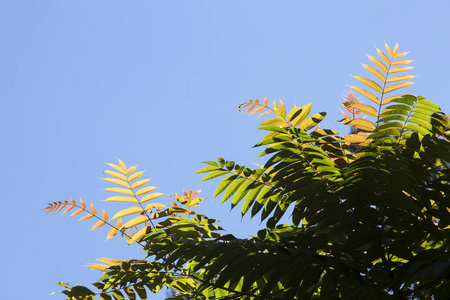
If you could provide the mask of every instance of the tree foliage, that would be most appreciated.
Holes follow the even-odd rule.
[[[75,211],[71,215],[84,214],[80,220],[98,218],[92,229],[109,226],[108,239],[120,233],[129,244],[138,243],[147,256],[146,260],[121,260],[102,258],[89,266],[104,273],[94,285],[96,290],[60,283],[68,299],[137,299],[147,299],[147,292],[155,293],[168,286],[177,292],[170,299],[440,299],[450,295],[450,256],[449,252],[450,206],[449,164],[450,160],[450,120],[437,105],[420,96],[404,94],[386,95],[412,85],[413,75],[398,75],[413,68],[403,57],[408,53],[398,53],[398,44],[392,49],[386,44],[386,52],[376,49],[381,59],[367,56],[375,66],[362,65],[375,79],[352,76],[365,87],[348,86],[370,102],[363,103],[350,92],[344,98],[342,123],[352,127],[351,134],[340,136],[336,130],[320,128],[325,112],[311,114],[312,106],[308,104],[287,110],[283,102],[250,100],[239,107],[245,114],[265,117],[258,128],[268,132],[256,146],[263,149],[261,155],[267,158],[264,165],[250,168],[222,158],[208,162],[197,172],[205,174],[203,180],[220,179],[213,196],[241,209],[242,215],[259,216],[265,227],[248,239],[240,239],[230,234],[224,234],[216,221],[194,211],[203,199],[198,197],[198,190],[167,196],[157,191],[136,167],[127,167],[120,159],[118,165],[111,164],[105,180],[116,185],[106,190],[117,194],[105,200],[129,203],[129,207],[118,212],[110,220],[105,210],[100,215],[94,207],[74,200],[50,203],[46,209],[50,213]],[[163,196],[171,197],[172,201],[154,202]]]

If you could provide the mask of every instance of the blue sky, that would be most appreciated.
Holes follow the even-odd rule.
[[[138,165],[162,192],[172,194],[187,189],[202,189],[202,196],[207,197],[200,211],[219,220],[225,229],[241,237],[254,233],[260,225],[258,220],[241,219],[239,209],[231,211],[228,203],[220,205],[220,199],[211,201],[216,182],[200,183],[201,175],[194,175],[205,160],[212,160],[220,156],[248,166],[257,161],[258,149],[251,148],[262,136],[255,118],[241,115],[235,108],[249,98],[282,100],[290,107],[313,102],[313,112],[329,111],[324,127],[338,128],[342,134],[349,130],[338,125],[340,96],[356,81],[348,75],[369,76],[359,63],[370,63],[364,54],[376,55],[375,47],[383,47],[385,41],[393,46],[398,42],[402,51],[412,51],[408,56],[416,67],[411,74],[420,75],[408,92],[422,95],[435,102],[448,114],[450,107],[447,97],[450,41],[449,1],[194,1],[24,1],[2,0],[0,5],[0,112],[1,165],[5,169],[0,174],[2,192],[0,225],[5,233],[1,249],[3,270],[0,282],[3,299],[64,299],[63,295],[47,296],[59,288],[54,284],[59,281],[84,284],[95,281],[101,275],[82,266],[100,257],[123,258],[141,258],[139,250],[118,238],[104,242],[107,230],[88,231],[94,223],[58,215],[46,216],[42,208],[49,202],[79,197],[114,215],[121,207],[117,205],[100,201],[110,196],[104,189],[110,186],[99,179],[108,162],[116,162],[118,157],[129,165]],[[164,299],[163,293],[153,299]]]

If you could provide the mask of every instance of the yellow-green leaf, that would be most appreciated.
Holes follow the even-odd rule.
[[[415,82],[403,82],[401,83],[393,84],[387,87],[385,87],[384,92],[384,93],[388,93],[395,90],[412,85]]]
[[[399,81],[405,80],[409,80],[414,78],[417,76],[411,75],[405,75],[401,76],[395,76],[388,78],[387,83]]]
[[[147,187],[137,190],[136,195],[137,196],[138,196],[148,193],[157,189],[157,187],[149,186],[151,187]]]
[[[299,126],[308,116],[311,110],[312,106],[311,104],[307,104],[302,107],[299,107],[300,110],[295,112],[292,117],[294,119],[290,120],[290,121],[294,127]]]
[[[109,191],[120,193],[126,194],[134,196],[133,192],[129,189],[119,188],[107,188],[104,190]]]
[[[372,106],[354,102],[346,102],[342,104],[344,105],[344,106],[358,110],[370,116],[377,117],[378,115],[378,111],[373,107]]]
[[[286,124],[286,121],[283,119],[275,118],[271,118],[273,119],[267,119],[260,123],[260,126],[267,126],[271,125],[273,126],[282,125]]]
[[[391,96],[382,100],[382,105],[389,103],[390,101],[394,99],[400,98],[405,94],[399,94],[401,95],[397,95]]]
[[[363,67],[370,72],[381,81],[384,82],[385,80],[385,74],[384,76],[381,72],[374,68],[368,65],[364,64],[362,64]]]
[[[145,171],[139,171],[141,172],[137,172],[129,176],[128,181],[130,182],[135,180],[139,178],[143,175]]]
[[[381,57],[388,66],[390,64],[390,60],[380,49],[376,48],[377,52]],[[391,56],[392,58],[392,55]]]
[[[127,177],[124,175],[113,171],[107,170],[106,170],[103,172],[107,174],[123,180],[126,181],[127,181]]]
[[[153,193],[148,195],[147,195],[141,198],[141,203],[143,203],[162,196],[165,194],[161,193]]]
[[[132,189],[134,189],[142,186],[146,184],[151,180],[149,179],[143,179],[145,180],[141,180],[136,182],[132,185]]]
[[[406,71],[413,69],[415,67],[409,66],[405,66],[407,67],[398,67],[392,68],[390,69],[390,73],[395,73],[399,72]]]
[[[139,203],[139,202],[135,197],[119,196],[116,196],[108,198],[104,201],[109,201],[124,202],[135,203]]]
[[[134,218],[127,222],[123,225],[123,228],[129,228],[146,222],[149,221],[148,217],[144,215],[140,215],[140,216]]]
[[[112,219],[116,219],[129,215],[139,213],[141,213],[145,210],[141,207],[135,206],[133,206],[120,211],[115,214],[112,218]]]
[[[326,112],[319,112],[321,113],[317,113],[303,121],[301,124],[300,128],[303,130],[307,131],[313,128],[317,125],[325,118],[326,114]]]
[[[128,168],[125,173],[125,175],[128,175],[132,173],[136,170],[137,166],[133,166],[129,168]]]
[[[355,79],[363,83],[369,87],[380,93],[382,92],[382,89],[380,85],[379,85],[375,82],[364,77],[358,76],[351,76]]]
[[[151,227],[147,226],[138,231],[132,236],[131,240],[128,241],[128,244],[131,244],[141,239],[147,232],[147,230],[151,229]]]
[[[125,181],[119,179],[113,178],[100,178],[102,179],[109,182],[115,183],[122,186],[129,188],[130,188],[129,183]]]
[[[355,86],[350,86],[348,87],[360,93],[376,104],[379,105],[380,103],[379,99],[373,94],[365,90]]]
[[[344,142],[348,142],[352,143],[359,144],[366,142],[369,142],[366,135],[356,134],[349,134],[344,136],[343,135],[342,139]]]
[[[346,118],[339,121],[342,122],[340,123],[347,125],[356,127],[360,129],[368,131],[372,131],[375,130],[376,127],[374,123],[364,119],[350,119]]]
[[[154,208],[156,208],[158,210],[165,208],[166,208],[168,207],[163,204],[159,203],[152,203],[148,204],[145,208],[145,210],[150,211]]]
[[[378,67],[386,73],[387,73],[388,70],[386,65],[385,64],[374,57],[369,55],[367,55],[369,59],[370,60],[375,63]]]
[[[111,163],[107,163],[110,167],[114,169],[123,174],[125,174],[125,173],[122,169],[122,168],[116,165]]]

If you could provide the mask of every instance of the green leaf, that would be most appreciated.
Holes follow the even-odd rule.
[[[229,174],[229,172],[225,170],[216,170],[206,175],[201,181],[205,181],[213,179],[217,177],[224,176],[222,175]]]

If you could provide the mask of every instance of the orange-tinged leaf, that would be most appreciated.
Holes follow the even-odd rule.
[[[118,159],[120,166],[124,174],[125,174],[125,173],[127,169],[126,165],[119,159]]]
[[[392,56],[393,58],[394,54],[393,52],[387,43],[385,41],[385,47],[387,51],[391,58]]]
[[[147,230],[152,229],[148,226],[146,226],[135,233],[131,239],[131,240],[128,241],[128,244],[131,244],[139,240],[147,234]]]
[[[113,171],[107,170],[106,170],[103,172],[107,174],[123,180],[127,181],[127,177],[124,175]]]
[[[238,109],[241,110],[241,109],[246,107],[250,105],[251,103],[252,105],[252,101],[253,100],[249,99],[249,102],[244,103],[238,106]]]
[[[393,61],[391,65],[394,66],[404,64],[408,64],[414,61],[412,60],[396,60],[398,61]]]
[[[81,213],[86,210],[82,209],[84,208],[79,208],[79,209],[75,211],[75,212],[70,215],[71,216],[73,216]]]
[[[99,228],[105,225],[107,223],[103,220],[99,220],[90,230],[94,230]]]
[[[366,54],[368,56],[369,60],[370,60],[375,63],[378,67],[386,73],[387,73],[388,70],[386,65],[382,62],[377,59],[376,58]]]
[[[283,102],[280,100],[280,106],[284,111],[286,115],[286,108]]]
[[[116,165],[111,163],[107,163],[110,167],[114,169],[123,174],[125,173],[122,169],[122,168]]]
[[[382,104],[383,105],[388,103],[392,100],[395,99],[400,98],[405,94],[399,94],[401,95],[396,95],[383,99]]]
[[[103,190],[109,191],[125,194],[131,195],[134,196],[133,192],[131,190],[122,188],[107,188]]]
[[[97,214],[97,210],[96,209],[92,203],[93,202],[90,203],[91,211],[94,215]]]
[[[260,112],[265,109],[267,108],[264,106],[260,106],[260,107],[254,110],[250,113],[250,115]]]
[[[158,210],[165,208],[166,208],[168,207],[160,203],[151,203],[149,204],[145,207],[145,210],[150,211],[154,208],[156,208]]]
[[[78,220],[86,220],[91,218],[95,216],[94,215],[89,213],[87,214]]]
[[[143,203],[154,199],[160,197],[164,195],[163,193],[153,193],[148,195],[147,195],[141,198],[141,203]]]
[[[255,108],[256,108],[258,104],[256,103],[255,103],[249,107],[244,113],[245,114],[249,112]]]
[[[141,213],[145,210],[141,207],[135,206],[134,207],[130,207],[120,211],[115,214],[112,218],[113,219],[115,219],[123,217],[129,215],[139,213]]]
[[[127,222],[123,225],[123,228],[129,228],[146,222],[149,221],[148,217],[144,215],[140,215],[140,216],[134,218]]]
[[[384,92],[384,93],[388,93],[395,90],[412,85],[415,82],[403,82],[401,83],[393,84],[387,87],[385,87]]]
[[[82,207],[82,208],[86,208],[86,205],[81,199],[80,197],[80,203]]]
[[[115,178],[100,178],[106,181],[110,182],[123,186],[127,188],[130,188],[129,183],[125,181]]]
[[[103,220],[107,221],[109,218],[109,217],[106,211],[104,209],[102,212],[102,216]]]
[[[393,57],[395,58],[399,58],[404,56],[408,54],[410,52],[405,52],[397,54]]]
[[[72,205],[71,205],[63,212],[61,213],[64,214],[69,211],[73,209],[75,206],[73,203]]]
[[[264,105],[266,106],[270,105],[269,104],[267,97],[265,97],[264,100]]]
[[[405,67],[398,67],[392,68],[390,69],[390,73],[395,73],[399,72],[406,71],[413,69],[415,67],[409,66]]]
[[[378,111],[373,107],[372,106],[354,102],[346,102],[342,104],[346,107],[347,107],[358,110],[370,116],[377,117],[378,115]]]
[[[348,87],[363,95],[376,104],[379,105],[380,103],[379,99],[373,94],[365,90],[355,86],[350,86]]]
[[[121,228],[123,224],[121,219],[120,219],[118,220],[117,220],[115,225],[117,228]]]
[[[380,85],[379,85],[375,82],[364,77],[358,76],[350,76],[357,80],[363,83],[369,87],[380,93],[382,92],[382,89]]]
[[[119,231],[119,230],[113,227],[112,227],[109,232],[106,239],[107,240],[115,236]]]
[[[255,98],[254,102],[255,104],[259,104],[260,101],[259,100]]]
[[[394,58],[397,53],[399,48],[398,43],[397,43],[394,48],[393,51],[393,52]]]
[[[141,180],[136,182],[132,185],[132,189],[134,189],[142,186],[146,184],[151,180],[149,179],[143,179],[145,180]]]
[[[388,78],[389,79],[385,82],[389,83],[399,81],[405,80],[409,80],[414,78],[417,76],[411,75],[405,75],[401,76],[395,76]]]
[[[76,205],[76,201],[71,198],[70,199],[71,203],[75,205]]]
[[[137,166],[133,166],[129,168],[128,168],[125,173],[125,175],[128,175],[132,173],[136,170]]]
[[[68,203],[69,202],[65,201],[64,202],[55,212],[57,213],[58,212],[68,205]]]
[[[113,196],[115,197],[111,197],[104,200],[107,201],[125,202],[134,203],[139,203],[139,202],[135,197],[119,196]]]
[[[381,72],[374,68],[368,65],[364,64],[362,64],[363,67],[370,72],[381,81],[384,82],[385,80],[385,74],[384,76]]]
[[[348,119],[346,118],[339,121],[340,122],[343,124],[351,126],[354,126],[360,129],[368,131],[372,131],[375,130],[376,127],[374,123],[364,119]]]
[[[137,172],[129,176],[128,181],[131,182],[139,178],[143,175],[145,171],[141,171]]]
[[[274,111],[271,110],[269,110],[259,115],[257,118],[259,118],[268,114],[272,113]]]
[[[149,186],[151,187],[147,187],[137,190],[136,195],[137,196],[138,196],[148,193],[157,189],[157,187]]]
[[[390,60],[380,49],[376,48],[377,52],[387,65],[391,64],[390,63]]]

